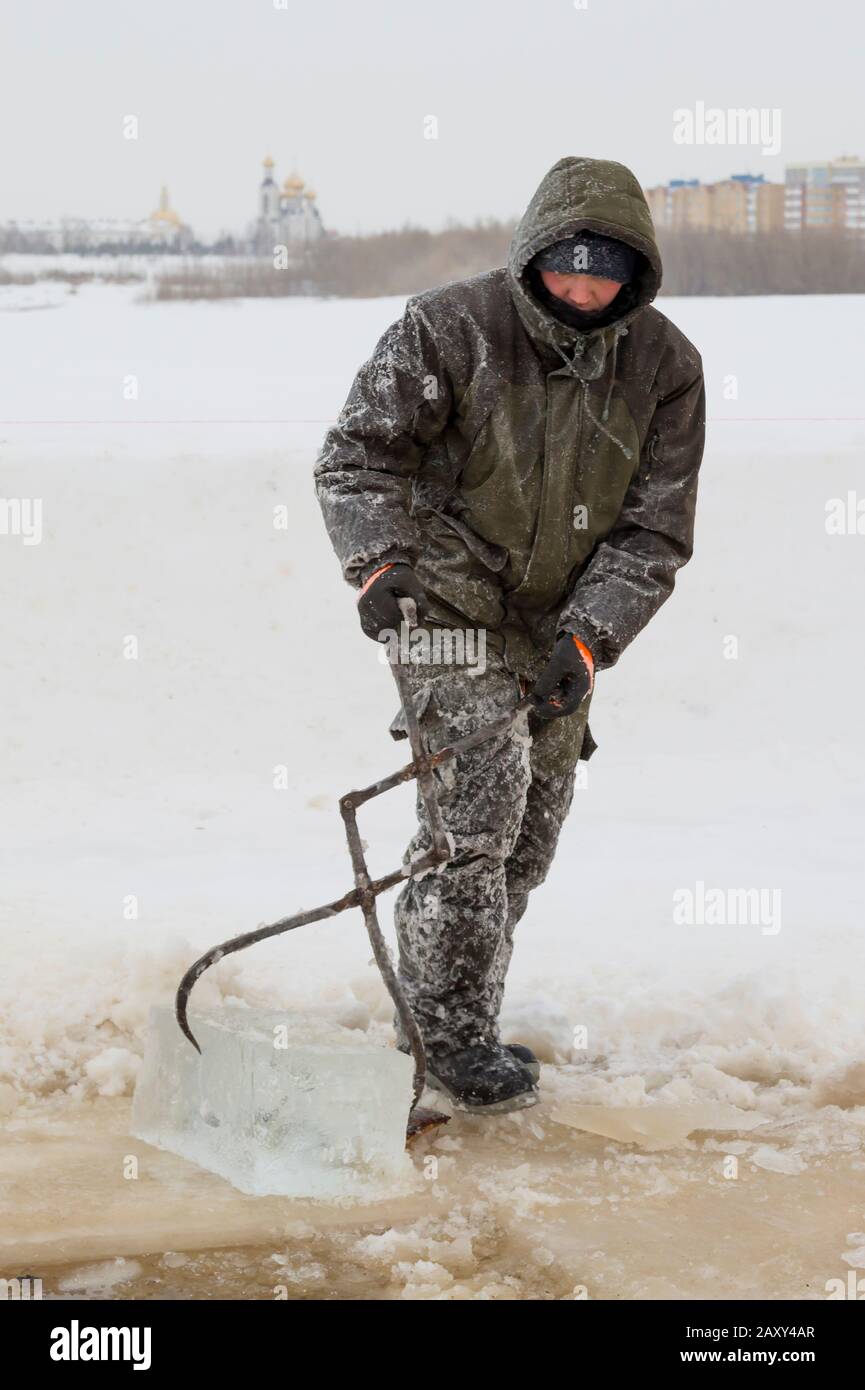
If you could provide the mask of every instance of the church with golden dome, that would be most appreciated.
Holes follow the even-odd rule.
[[[185,225],[175,209],[171,207],[167,188],[162,185],[158,207],[150,215],[145,224],[147,233],[153,243],[182,249],[191,238],[190,229]]]
[[[294,249],[320,239],[325,233],[314,191],[306,185],[296,172],[288,175],[280,188],[274,176],[274,161],[269,155],[264,161],[264,170],[259,197],[259,206],[253,238],[256,251],[262,255],[272,255],[275,247],[284,245]]]

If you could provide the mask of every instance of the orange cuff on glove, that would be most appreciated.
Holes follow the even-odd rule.
[[[594,678],[594,660],[591,652],[587,646],[575,635],[571,634],[573,640],[585,662],[589,672],[590,680],[590,692],[593,688]]]
[[[385,572],[393,567],[393,563],[387,563],[376,570],[372,573],[363,585],[358,594],[358,602],[377,579]]]

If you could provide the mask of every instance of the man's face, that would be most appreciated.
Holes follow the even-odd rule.
[[[579,310],[586,312],[600,311],[609,306],[621,287],[620,283],[614,280],[581,273],[563,273],[541,269],[540,274],[547,291]]]

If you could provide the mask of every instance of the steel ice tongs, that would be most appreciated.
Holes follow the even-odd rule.
[[[281,934],[336,915],[351,907],[360,907],[376,962],[411,1050],[415,1068],[412,1115],[417,1117],[416,1130],[426,1127],[418,1106],[426,1080],[426,1059],[422,1036],[396,971],[378,921],[375,898],[395,885],[449,862],[453,852],[440,812],[433,770],[462,753],[506,732],[524,710],[533,705],[529,695],[498,719],[432,754],[425,747],[406,675],[397,659],[390,662],[403,708],[413,762],[361,790],[349,791],[338,803],[346,832],[356,887],[330,903],[282,919],[230,939],[210,949],[188,968],[177,989],[174,1014],[182,1031],[197,1051],[201,1050],[191,1029],[187,1011],[191,991],[202,974],[224,957]],[[430,851],[397,870],[378,879],[370,879],[357,824],[357,809],[380,794],[416,778],[427,811],[432,841]],[[414,604],[403,599],[404,615],[410,627],[414,625]]]

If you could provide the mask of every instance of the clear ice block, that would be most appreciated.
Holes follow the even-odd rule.
[[[413,1063],[407,1055],[344,1029],[299,1020],[274,1011],[228,1007],[189,1016],[202,1051],[201,1057],[182,1034],[170,1008],[152,1009],[143,1068],[133,1097],[132,1135],[192,1161],[249,1194],[332,1199],[381,1195],[390,1184],[407,1182],[414,1169],[405,1153],[406,1124],[412,1100]]]

